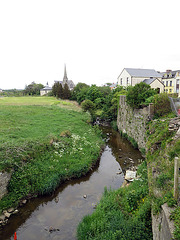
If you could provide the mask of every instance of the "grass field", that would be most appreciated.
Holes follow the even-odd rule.
[[[19,200],[29,195],[43,194],[52,192],[61,182],[73,177],[79,177],[87,173],[91,167],[97,160],[101,150],[102,141],[99,130],[88,124],[90,116],[80,110],[76,103],[68,101],[59,101],[52,97],[15,97],[10,98],[0,98],[0,160],[0,169],[4,171],[13,171],[13,173],[8,188],[9,193],[0,202],[0,207],[1,211],[6,208],[18,205]]]

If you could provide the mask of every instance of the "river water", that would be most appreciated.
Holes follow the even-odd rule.
[[[137,166],[142,157],[139,151],[134,149],[129,142],[122,138],[118,132],[112,130],[111,128],[106,127],[102,128],[106,144],[106,146],[99,161],[91,173],[86,176],[76,180],[69,181],[63,184],[50,196],[38,197],[39,198],[29,200],[27,204],[19,208],[19,213],[11,217],[8,223],[0,232],[0,239],[4,240],[9,239],[14,239],[14,232],[16,232],[18,240],[44,240],[48,239],[57,240],[71,240],[76,239],[76,229],[83,216],[92,213],[96,204],[100,199],[104,190],[104,187],[115,189],[120,188],[124,180],[124,171],[133,165]],[[48,231],[51,229],[55,229],[57,231]],[[119,175],[118,173],[122,171]]]

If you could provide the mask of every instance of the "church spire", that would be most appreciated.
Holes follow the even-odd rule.
[[[63,82],[64,84],[68,82],[67,74],[66,69],[66,65],[65,63],[64,69],[64,73]]]

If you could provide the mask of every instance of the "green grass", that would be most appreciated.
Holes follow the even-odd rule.
[[[58,102],[61,102],[59,101],[54,97],[32,97],[26,96],[24,97],[1,97],[0,100],[0,105],[52,105]]]
[[[152,239],[151,220],[151,209],[150,202],[148,198],[147,166],[146,166],[145,162],[139,167],[138,174],[142,176],[141,179],[133,182],[127,187],[119,189],[115,191],[105,189],[104,194],[101,200],[93,214],[85,217],[79,225],[77,231],[77,235],[79,240],[107,240],[111,239],[112,240],[119,239],[124,240],[129,239],[134,240],[145,239]]]
[[[61,107],[56,99],[53,98],[24,97],[20,98],[13,98],[15,103],[20,102],[18,105],[12,105],[12,99],[7,99],[4,103],[0,102],[0,165],[0,170],[13,172],[8,188],[8,194],[0,202],[0,211],[11,206],[18,206],[19,200],[29,195],[35,195],[51,193],[60,183],[70,178],[79,177],[86,174],[97,160],[101,150],[102,141],[100,131],[87,123],[89,120],[89,115],[85,113],[71,110]],[[74,103],[68,102],[67,105],[73,107]],[[63,132],[68,133],[67,135],[60,134]],[[73,109],[77,110],[76,105]]]

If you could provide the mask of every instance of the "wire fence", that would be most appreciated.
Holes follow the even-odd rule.
[[[180,98],[175,98],[169,97],[171,108],[173,113],[174,112],[176,115],[176,116],[180,116]]]

